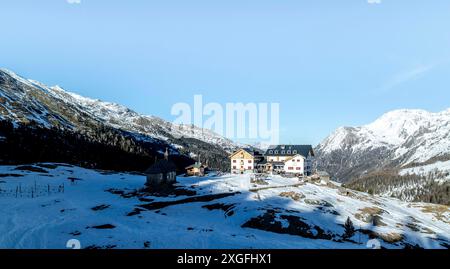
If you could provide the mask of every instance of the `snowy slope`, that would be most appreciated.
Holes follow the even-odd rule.
[[[414,174],[416,175],[427,176],[435,174],[442,174],[442,176],[436,179],[441,180],[450,180],[450,161],[447,161],[443,162],[439,161],[432,164],[402,169],[399,174],[403,176],[408,175]]]
[[[250,176],[220,175],[201,178],[178,178],[178,187],[195,193],[181,192],[176,195],[158,197],[145,193],[135,193],[145,182],[144,176],[82,169],[74,166],[46,164],[32,167],[0,166],[0,248],[65,248],[67,240],[78,239],[83,248],[96,247],[107,248],[365,248],[370,237],[378,238],[384,248],[399,248],[419,246],[426,248],[444,248],[450,245],[450,212],[448,207],[421,203],[408,203],[393,199],[372,196],[342,188],[334,184],[322,184],[302,183],[297,180],[274,176],[265,180],[265,184],[257,185],[250,182]],[[351,218],[357,231],[349,240],[342,239],[344,231],[342,225],[347,217]],[[58,188],[64,184],[64,191]],[[69,178],[76,179],[72,184]]]
[[[57,126],[72,129],[86,128],[86,125],[99,123],[106,124],[115,128],[134,133],[141,134],[165,141],[180,138],[193,138],[211,144],[217,145],[229,152],[237,148],[238,144],[215,133],[213,131],[192,126],[182,126],[168,122],[153,116],[141,115],[121,105],[88,98],[66,91],[59,86],[49,87],[37,81],[25,79],[6,69],[0,69],[0,79],[4,86],[0,86],[0,98],[4,98],[0,104],[0,118],[7,119],[17,122],[27,122],[31,120],[48,127]]]

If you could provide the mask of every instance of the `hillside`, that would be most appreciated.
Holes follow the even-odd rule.
[[[422,203],[411,203],[389,198],[384,198],[346,189],[334,183],[307,183],[293,179],[274,176],[251,184],[251,176],[217,175],[201,178],[178,177],[177,189],[164,195],[153,194],[142,188],[146,178],[140,175],[85,169],[69,165],[48,163],[29,166],[0,166],[0,248],[66,248],[66,243],[73,238],[79,240],[82,248],[153,248],[283,248],[303,249],[310,248],[366,248],[378,243],[368,239],[377,239],[383,248],[448,248],[450,244],[450,212],[448,207]],[[344,224],[349,217],[356,231],[345,236]]]
[[[229,163],[224,161],[230,152],[239,145],[206,129],[201,129],[191,125],[176,125],[153,116],[141,115],[121,105],[86,98],[64,90],[60,86],[49,87],[36,81],[23,78],[8,70],[0,69],[0,122],[2,126],[0,133],[2,146],[11,150],[9,152],[3,151],[0,160],[9,161],[29,161],[31,156],[23,155],[31,150],[22,147],[29,145],[35,149],[44,150],[34,140],[23,140],[20,145],[11,141],[17,141],[17,135],[25,133],[24,137],[40,134],[39,143],[44,143],[52,144],[51,140],[61,141],[59,150],[69,152],[65,155],[79,156],[71,146],[63,147],[75,140],[86,148],[93,144],[102,147],[111,147],[117,150],[123,151],[123,155],[137,155],[137,158],[146,158],[150,164],[164,152],[165,148],[169,147],[172,155],[183,156],[185,160],[199,155],[208,160],[213,167],[224,170],[228,169]],[[69,162],[80,165],[92,160],[74,158],[68,159],[64,156],[44,154],[37,155],[38,151],[34,151],[32,161],[52,161]],[[10,127],[11,123],[15,129],[22,129],[14,134]],[[110,165],[97,167],[114,169],[114,165]],[[67,136],[72,141],[64,141],[63,136]],[[182,166],[192,161],[180,163],[180,171]],[[90,154],[94,154],[91,149]]]

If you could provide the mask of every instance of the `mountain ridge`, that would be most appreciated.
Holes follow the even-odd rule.
[[[7,74],[13,78],[31,87],[37,88],[57,98],[70,104],[75,104],[81,107],[84,111],[89,113],[93,116],[115,127],[128,131],[140,133],[164,140],[168,138],[167,134],[172,132],[172,135],[180,138],[184,137],[197,139],[205,142],[218,144],[228,151],[232,151],[240,145],[211,131],[211,130],[199,128],[193,125],[179,125],[168,122],[157,116],[145,115],[140,114],[131,109],[120,104],[86,97],[80,95],[66,90],[58,85],[50,87],[35,80],[26,79],[7,69],[1,67],[0,71]]]
[[[450,204],[450,181],[446,175],[450,172],[444,164],[450,159],[450,109],[435,113],[424,110],[399,109],[386,113],[372,123],[357,127],[340,127],[316,147],[318,169],[328,171],[335,180],[345,183],[347,187],[376,194],[392,196],[410,201],[422,201],[446,204]],[[434,170],[426,173],[419,172],[434,164]],[[408,173],[403,172],[412,167],[417,167]]]
[[[66,91],[60,86],[49,87],[37,81],[26,79],[6,69],[0,69],[0,120],[11,123],[15,126],[27,126],[31,128],[29,132],[36,132],[42,135],[60,136],[57,130],[64,136],[75,137],[81,136],[89,140],[115,147],[120,146],[122,150],[141,153],[145,152],[152,161],[157,155],[161,156],[165,147],[169,147],[172,155],[185,155],[190,158],[196,158],[200,155],[216,168],[226,170],[229,163],[224,161],[230,152],[240,145],[216,134],[211,131],[198,128],[192,125],[176,125],[154,116],[141,115],[126,107],[118,104],[92,99]],[[3,143],[11,139],[13,132],[5,123],[3,132],[8,132],[10,139],[2,139]],[[21,157],[14,153],[14,146],[18,147],[23,145],[12,145],[10,156]],[[137,149],[132,149],[131,145],[135,145]],[[27,133],[21,129],[22,135]],[[39,127],[38,131],[32,126]],[[32,144],[34,140],[26,142]],[[113,140],[108,142],[107,137]],[[41,161],[39,158],[32,161]],[[73,146],[69,145],[72,151]],[[28,151],[23,147],[24,152]]]
[[[327,156],[340,152],[343,155],[350,158],[353,155],[359,155],[364,152],[368,154],[377,150],[384,152],[386,159],[376,162],[378,164],[385,162],[397,166],[405,166],[414,163],[423,163],[433,158],[438,157],[450,152],[450,142],[446,141],[447,137],[450,141],[450,109],[435,113],[424,110],[412,109],[401,109],[388,112],[384,114],[372,123],[357,127],[340,127],[317,146],[316,150],[322,158],[327,159]],[[334,172],[336,177],[340,177],[342,174]]]

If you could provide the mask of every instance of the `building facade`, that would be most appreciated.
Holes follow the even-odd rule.
[[[311,176],[314,172],[314,152],[311,145],[273,145],[268,148],[264,155],[258,155],[254,151],[247,149],[240,149],[238,150],[230,156],[231,162],[231,172],[235,174],[240,174],[256,172],[265,173],[292,174],[302,176]]]
[[[256,171],[257,165],[263,158],[262,154],[258,151],[246,148],[242,148],[233,153],[230,157],[231,163],[231,173],[236,174],[241,174],[252,173]]]
[[[313,149],[311,145],[274,145],[269,147],[265,153],[265,157],[268,163],[273,163],[274,165],[273,172],[282,173],[297,174],[303,176],[310,176],[314,171],[314,153]],[[281,170],[281,164],[283,168]],[[279,169],[275,169],[276,166]]]

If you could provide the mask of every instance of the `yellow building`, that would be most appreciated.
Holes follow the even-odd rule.
[[[230,154],[231,166],[231,173],[236,174],[240,174],[251,173],[255,172],[257,163],[263,158],[261,153],[258,152],[254,150],[246,148],[243,148],[236,151],[231,155]]]

